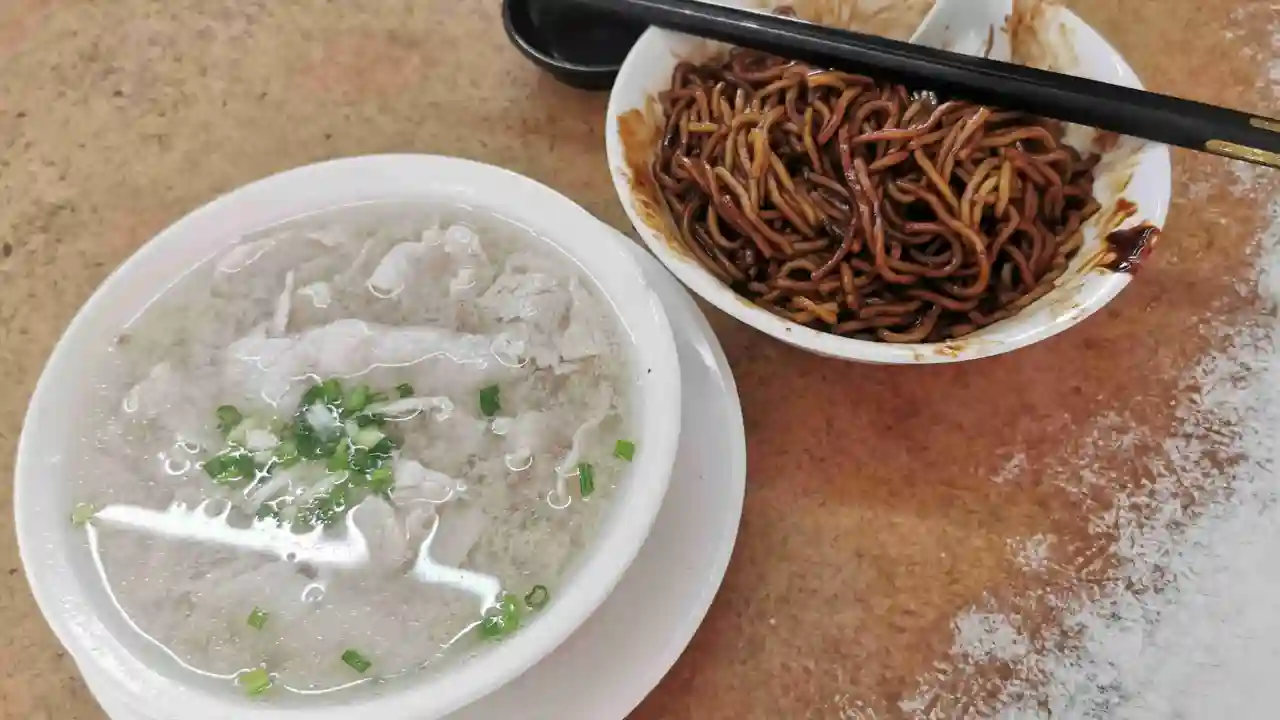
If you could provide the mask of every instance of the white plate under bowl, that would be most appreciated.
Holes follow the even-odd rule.
[[[639,552],[660,510],[679,443],[680,396],[679,357],[663,305],[631,253],[632,245],[564,196],[532,180],[503,169],[457,158],[421,155],[384,155],[341,159],[298,168],[246,185],[191,213],[152,239],[105,281],[76,316],[54,350],[37,385],[18,446],[14,498],[15,523],[23,565],[42,613],[77,664],[111,683],[115,695],[140,714],[162,720],[342,720],[367,714],[381,720],[442,718],[512,680],[554,650],[599,608]],[[77,411],[80,399],[91,392],[100,355],[118,332],[176,277],[252,232],[330,209],[383,201],[414,201],[466,206],[493,212],[532,230],[567,255],[596,281],[627,334],[628,371],[639,454],[627,467],[596,537],[564,580],[555,601],[521,632],[476,657],[416,677],[396,687],[375,686],[309,702],[288,695],[277,702],[258,702],[180,668],[131,629],[100,581],[82,534],[68,521],[74,504],[67,475],[81,470],[69,464],[93,419]]]
[[[1171,195],[1171,160],[1167,146],[1124,139],[1104,155],[1094,193],[1103,209],[1085,228],[1083,246],[1053,291],[1014,316],[957,340],[928,344],[893,344],[847,338],[812,329],[772,314],[738,295],[684,251],[666,209],[637,193],[628,164],[619,117],[638,111],[654,121],[652,99],[669,87],[673,69],[683,59],[705,57],[717,45],[705,40],[653,27],[643,34],[623,63],[609,99],[605,131],[608,160],[617,193],[636,230],[654,254],[690,289],[729,315],[784,342],[823,356],[878,364],[934,364],[976,359],[1005,353],[1049,338],[1082,321],[1113,300],[1133,276],[1094,267],[1096,257],[1104,250],[1106,229],[1122,199],[1136,206],[1138,213],[1123,223],[1122,228],[1145,223],[1163,227]],[[1032,61],[1055,70],[1124,86],[1141,87],[1141,81],[1119,53],[1095,31],[1067,9],[1045,2],[1016,26],[1038,42],[1025,44],[1040,51]],[[994,38],[993,47],[1008,49],[1007,0],[954,0],[930,15],[915,37],[917,41],[958,51],[983,51],[963,42],[970,37]],[[789,4],[783,0],[713,0],[719,4],[753,7]],[[855,0],[813,0],[818,5],[835,6]],[[624,135],[634,139],[637,130],[629,122]]]
[[[684,385],[682,434],[668,494],[647,542],[608,600],[559,648],[513,682],[451,716],[447,720],[623,720],[669,671],[702,621],[723,578],[734,546],[744,499],[746,462],[743,422],[734,380],[720,345],[699,308],[668,272],[642,249],[631,244],[651,285],[663,302],[676,339]],[[112,720],[146,720],[118,706],[107,683],[86,673],[88,686]]]

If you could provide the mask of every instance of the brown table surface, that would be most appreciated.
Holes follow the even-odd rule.
[[[1195,328],[1197,314],[1214,302],[1227,315],[1248,303],[1234,288],[1263,217],[1263,180],[1250,185],[1222,160],[1175,154],[1175,202],[1158,256],[1118,301],[1082,326],[1033,348],[981,363],[925,369],[856,366],[807,356],[709,311],[738,379],[749,442],[748,490],[740,537],[724,586],[690,649],[633,718],[841,718],[860,704],[886,718],[951,645],[956,613],[1035,583],[1071,582],[1088,532],[1075,500],[1041,476],[1060,463],[1073,427],[1121,408],[1154,431],[1164,426],[1175,379],[1210,343]],[[100,718],[100,712],[41,618],[24,580],[11,527],[12,458],[30,393],[53,343],[96,284],[153,234],[198,204],[254,178],[324,158],[391,151],[451,154],[501,165],[552,185],[618,228],[629,228],[605,168],[602,132],[606,96],[567,90],[534,69],[505,41],[496,0],[112,0],[7,0],[0,11],[0,527],[0,718],[18,720]],[[1267,112],[1277,104],[1264,77],[1275,5],[1251,0],[1078,0],[1069,4],[1118,46],[1153,89]],[[1044,533],[1059,537],[1058,574],[1027,575],[1010,556],[1009,541]],[[1025,458],[995,483],[992,476],[1019,454]]]

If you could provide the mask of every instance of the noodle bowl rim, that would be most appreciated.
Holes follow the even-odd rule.
[[[679,239],[669,239],[646,221],[647,210],[639,206],[623,143],[619,118],[633,110],[646,111],[651,98],[670,85],[671,72],[679,60],[699,56],[715,44],[662,29],[650,28],[636,43],[624,61],[609,98],[606,121],[606,147],[615,188],[631,222],[646,245],[688,288],[732,317],[783,342],[823,356],[873,364],[943,364],[996,356],[1040,342],[1076,325],[1112,301],[1131,281],[1132,275],[1095,269],[1080,273],[1090,254],[1088,245],[1076,256],[1060,285],[1075,284],[1064,299],[1060,287],[1013,316],[959,339],[938,343],[895,344],[842,337],[781,318],[732,290],[684,251],[672,247]],[[1131,183],[1123,193],[1128,200],[1137,195],[1138,215],[1123,223],[1122,228],[1146,222],[1163,228],[1172,192],[1171,154],[1165,145],[1146,144],[1134,159]],[[1066,31],[1046,35],[1071,38],[1073,53],[1085,63],[1088,76],[1141,88],[1141,81],[1117,50],[1070,10],[1056,6],[1051,20]],[[1065,306],[1066,310],[1050,310],[1050,318],[1042,317],[1046,309]],[[1113,209],[1105,204],[1099,218]],[[718,1],[724,4],[747,5],[752,3]]]

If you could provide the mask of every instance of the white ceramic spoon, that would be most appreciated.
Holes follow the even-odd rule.
[[[935,4],[911,38],[911,42],[935,48],[976,56],[985,56],[995,60],[1009,61],[1012,56],[1007,21],[1014,11],[1014,0],[936,0]]]

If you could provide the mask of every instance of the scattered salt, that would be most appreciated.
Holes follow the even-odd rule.
[[[1101,416],[1084,436],[1083,451],[1040,480],[1059,484],[1090,516],[1095,545],[1082,551],[1095,560],[1076,574],[1082,576],[1106,570],[1104,581],[1082,582],[1070,590],[1037,591],[972,608],[954,619],[954,641],[949,653],[897,709],[908,718],[1092,719],[1149,720],[1248,720],[1280,717],[1280,696],[1272,683],[1280,662],[1280,521],[1280,320],[1280,186],[1271,175],[1238,163],[1230,167],[1238,194],[1273,199],[1256,251],[1256,277],[1242,279],[1237,290],[1258,299],[1258,314],[1246,322],[1213,320],[1208,331],[1219,350],[1206,357],[1184,377],[1176,411],[1176,430],[1165,440],[1118,415]],[[1236,36],[1246,27],[1268,22],[1275,31],[1271,47],[1259,51],[1263,95],[1280,102],[1280,5],[1261,3],[1239,8],[1231,16]],[[1110,473],[1090,447],[1128,448],[1130,457],[1144,458],[1138,471],[1146,480],[1100,504]],[[1051,537],[1011,538],[1010,557],[1029,573],[1049,566]],[[1024,468],[1025,459],[1016,455],[992,481],[1007,483]],[[860,705],[839,697],[840,718],[861,718]],[[1190,195],[1204,199],[1210,188],[1193,182]]]
[[[1027,639],[1015,626],[1017,619],[1003,614],[975,612],[963,615],[955,621],[955,642],[951,654],[972,661],[998,660],[1007,662],[1016,660],[1026,654],[1030,649]]]
[[[1052,537],[1041,534],[1029,538],[1010,540],[1008,544],[1014,560],[1023,569],[1030,572],[1042,572],[1048,567],[1050,559]]]

